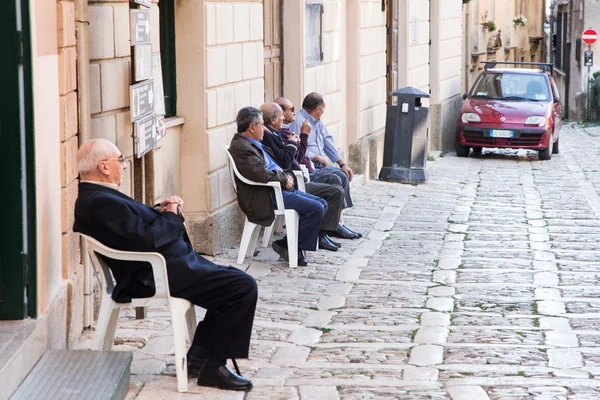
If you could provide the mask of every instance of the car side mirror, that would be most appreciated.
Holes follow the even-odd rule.
[[[467,93],[464,93],[462,97],[464,101],[465,100],[466,100],[468,96]]]

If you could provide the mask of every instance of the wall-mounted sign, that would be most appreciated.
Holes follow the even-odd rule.
[[[157,142],[166,136],[167,131],[165,118],[162,116],[155,116],[156,136],[156,140]]]
[[[142,44],[133,46],[134,62],[134,77],[135,81],[139,81],[154,77],[153,76],[152,65],[152,44]]]
[[[140,83],[130,86],[130,107],[131,121],[133,122],[137,121],[146,116],[154,113],[154,83],[153,79],[149,79]]]
[[[130,25],[131,33],[130,31],[131,43],[132,46],[140,44],[151,44],[150,27],[150,11],[145,9],[134,9],[130,11],[130,18],[131,20]]]
[[[133,123],[134,144],[134,148],[137,158],[141,157],[154,148],[157,141],[155,119],[154,115],[150,115]]]
[[[593,51],[584,51],[584,66],[593,66]]]
[[[141,5],[147,7],[151,7],[151,1],[149,0],[129,0],[133,3]]]

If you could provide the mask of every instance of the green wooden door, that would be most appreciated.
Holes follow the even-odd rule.
[[[35,224],[33,158],[33,137],[31,89],[31,67],[29,25],[29,7],[28,0],[0,1],[0,87],[2,91],[0,98],[0,186],[2,193],[0,199],[0,319],[22,319],[29,316],[35,317],[37,303],[35,285]]]

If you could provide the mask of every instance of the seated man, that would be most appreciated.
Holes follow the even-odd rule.
[[[104,139],[93,139],[83,144],[77,154],[78,169],[80,174],[79,194],[75,204],[75,214],[74,231],[89,235],[109,247],[123,251],[158,252],[165,258],[170,292],[171,296],[183,298],[207,310],[204,320],[198,324],[188,355],[188,375],[198,374],[198,385],[233,390],[251,390],[252,382],[232,372],[226,365],[227,358],[247,358],[257,298],[257,287],[254,279],[239,269],[216,265],[198,254],[191,245],[178,209],[184,204],[178,196],[171,196],[153,208],[138,202],[119,191],[123,172],[126,167],[123,156],[115,145]],[[128,302],[133,297],[147,297],[153,294],[154,288],[144,289],[144,282],[152,281],[151,267],[144,263],[106,259],[117,282],[112,298],[118,302]]]
[[[236,120],[238,131],[233,137],[229,150],[241,175],[252,181],[264,183],[275,181],[281,184],[285,209],[295,209],[300,215],[298,234],[298,264],[306,267],[307,261],[303,250],[316,251],[320,224],[327,209],[327,203],[322,199],[295,189],[296,185],[295,176],[291,170],[284,171],[276,162],[274,155],[270,149],[262,144],[264,126],[262,112],[254,107],[244,107],[238,112]],[[264,226],[270,226],[274,220],[274,191],[269,187],[248,185],[236,179],[238,204],[251,222]],[[283,259],[288,260],[287,245],[287,237],[273,242],[272,247]]]
[[[299,163],[296,159],[296,155],[300,146],[299,137],[292,133],[286,139],[281,132],[283,120],[283,112],[281,108],[277,103],[264,103],[260,108],[262,112],[266,129],[264,135],[262,143],[273,151],[275,157],[275,161],[284,169],[301,170]],[[306,192],[315,196],[322,198],[327,202],[328,208],[320,227],[319,236],[319,248],[334,251],[338,250],[341,244],[333,241],[326,233],[327,230],[335,230],[337,229],[344,199],[344,194],[342,186],[311,182],[305,182]],[[306,121],[301,130],[301,135],[307,136],[311,129],[310,124]]]
[[[300,135],[302,140],[301,128],[307,120],[312,128],[312,133],[306,136],[307,148],[304,156],[301,151],[299,162],[307,166],[309,170],[311,182],[331,184],[341,186],[345,193],[343,208],[349,208],[353,205],[350,193],[350,182],[353,177],[353,172],[344,162],[336,148],[331,135],[320,119],[324,112],[326,104],[321,94],[317,93],[311,93],[304,98],[303,109],[299,111],[297,119],[292,103],[288,99],[282,98],[274,99],[281,106],[284,113],[284,123],[289,124],[289,130]],[[328,235],[348,239],[354,239],[362,237],[361,233],[353,231],[341,222],[336,229],[328,231]],[[340,169],[328,165],[326,156],[338,163]],[[314,170],[313,168],[310,161],[314,162]],[[282,132],[286,135],[285,128]]]

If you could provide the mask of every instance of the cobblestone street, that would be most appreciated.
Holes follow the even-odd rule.
[[[342,251],[309,253],[309,266],[291,270],[269,249],[263,249],[245,268],[258,280],[259,298],[250,359],[238,362],[243,373],[254,380],[254,389],[246,394],[200,388],[190,379],[190,394],[177,394],[173,364],[173,347],[167,310],[149,310],[147,320],[134,320],[132,310],[123,313],[117,333],[117,350],[135,350],[129,399],[218,399],[229,400],[300,399],[304,400],[395,399],[477,400],[482,399],[600,399],[600,286],[596,284],[600,274],[600,128],[586,129],[569,125],[562,128],[559,153],[549,161],[538,161],[537,152],[487,150],[480,156],[461,158],[449,153],[428,163],[428,183],[416,186],[373,181],[353,188],[355,207],[346,214],[345,224],[364,233],[364,239],[343,242]],[[232,265],[238,249],[233,249],[217,262]]]

